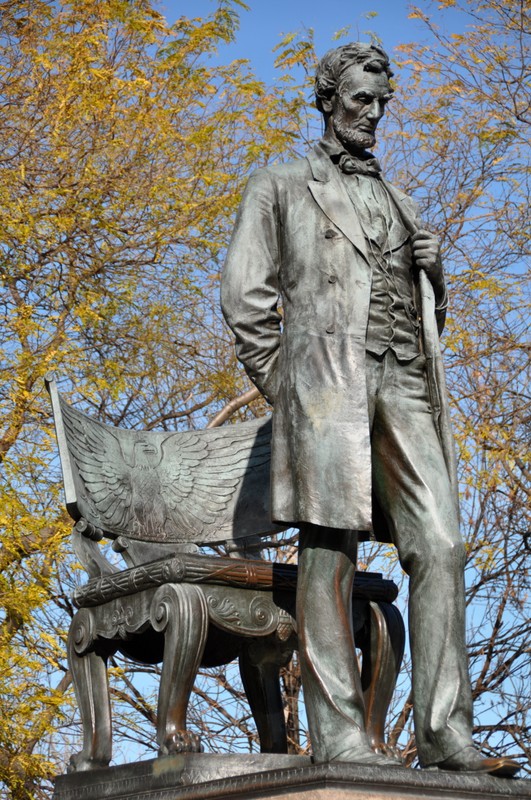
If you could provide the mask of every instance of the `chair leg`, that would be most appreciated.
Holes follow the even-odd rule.
[[[198,586],[187,584],[166,584],[157,591],[153,599],[151,609],[151,623],[154,629],[164,633],[165,639],[163,664],[159,691],[157,737],[160,755],[182,752],[201,752],[202,748],[199,736],[188,731],[186,727],[186,715],[190,696],[206,643],[208,624],[208,610],[204,594]]]
[[[69,667],[71,671],[75,693],[80,711],[83,731],[83,747],[80,752],[71,756],[69,771],[83,771],[108,765],[112,755],[112,729],[107,670],[107,657],[92,651],[95,639],[93,617],[88,609],[82,609],[74,616],[69,630],[67,650]]]
[[[384,602],[369,602],[370,611],[369,634],[366,641],[361,643],[362,657],[362,668],[361,677],[365,703],[366,726],[369,740],[373,749],[380,752],[386,752],[387,747],[384,736],[385,720],[395,687],[403,656],[405,641],[405,629],[401,614],[393,604]]]
[[[255,639],[245,640],[239,658],[240,672],[244,688],[257,729],[260,741],[260,749],[262,753],[287,753],[287,736],[279,676],[280,667],[285,665],[291,657],[292,649],[282,648],[277,641],[268,637],[263,639]]]

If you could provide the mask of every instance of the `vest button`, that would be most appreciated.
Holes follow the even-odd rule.
[[[337,276],[333,275],[330,275],[328,278],[328,282],[331,284],[335,284],[337,280]]]
[[[333,334],[335,330],[335,328],[333,324],[331,324],[326,327],[326,333],[329,334]]]
[[[335,230],[330,228],[326,230],[324,235],[326,239],[327,238],[333,238],[337,236],[337,234]]]

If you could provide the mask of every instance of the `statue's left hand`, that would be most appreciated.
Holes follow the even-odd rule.
[[[412,250],[414,263],[417,269],[423,269],[426,273],[434,288],[436,297],[444,294],[444,280],[440,250],[439,238],[425,229],[420,229],[412,238]]]
[[[421,229],[413,236],[412,241],[413,256],[416,267],[424,269],[430,278],[435,277],[435,273],[442,272],[442,267],[440,253],[440,246],[438,237],[425,229]]]

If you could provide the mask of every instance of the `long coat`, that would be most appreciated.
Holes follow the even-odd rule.
[[[324,151],[318,145],[306,158],[256,171],[249,179],[237,217],[222,279],[222,310],[236,336],[236,353],[253,382],[274,406],[272,454],[271,503],[273,520],[285,523],[308,522],[327,527],[371,531],[373,527],[373,502],[371,488],[371,451],[365,373],[365,348],[371,286],[371,275],[365,237],[338,171]],[[450,475],[454,483],[453,448],[449,431],[444,387],[437,389],[437,382],[443,380],[438,343],[431,341],[427,360],[434,403]],[[391,186],[387,187],[409,231],[418,228],[414,202]],[[435,326],[431,288],[427,279],[423,284],[425,305],[431,303],[432,340]]]

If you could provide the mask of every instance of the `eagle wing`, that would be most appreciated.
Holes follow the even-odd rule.
[[[61,409],[74,478],[77,488],[77,504],[80,514],[99,527],[108,532],[125,532],[131,514],[132,496],[132,482],[131,467],[126,463],[119,440],[110,427],[99,422],[74,409],[61,398]]]
[[[271,428],[271,421],[261,419],[218,428],[176,433],[167,438],[162,444],[163,458],[159,466],[163,499],[166,505],[170,526],[174,526],[180,537],[206,543],[235,537],[235,530],[239,527],[238,536],[249,535],[244,529],[251,506],[262,521],[257,525],[267,531],[274,529],[269,520],[269,479]]]

